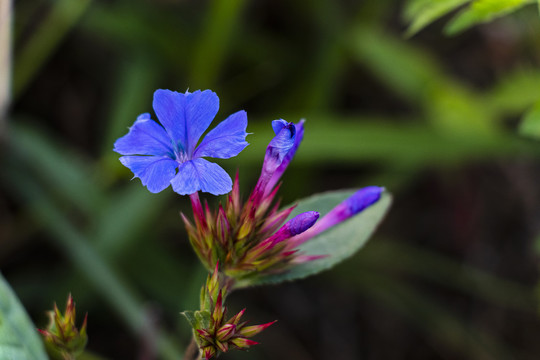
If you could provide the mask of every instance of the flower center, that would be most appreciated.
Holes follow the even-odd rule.
[[[178,145],[174,147],[174,160],[175,160],[180,164],[181,164],[189,160],[191,160],[190,159],[187,153],[186,153],[181,145]]]

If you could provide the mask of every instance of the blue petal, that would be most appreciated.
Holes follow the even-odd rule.
[[[219,108],[219,99],[215,93],[209,90],[192,92],[184,94],[168,90],[159,89],[154,94],[153,108],[159,120],[178,146],[189,155],[190,157],[200,137],[209,126],[216,114]]]
[[[280,165],[283,160],[289,151],[294,146],[296,135],[296,128],[294,123],[289,123],[283,120],[276,120],[272,122],[273,130],[279,129],[279,130],[275,137],[272,139],[267,148],[267,155],[270,151],[270,153],[273,158],[277,159],[279,163],[276,165]],[[281,126],[283,121],[284,125]]]
[[[188,139],[190,147],[190,151],[194,149],[199,139],[209,126],[219,110],[219,99],[217,95],[210,90],[206,90],[202,91],[198,90],[188,95],[186,101],[186,117],[189,121],[188,132]]]
[[[167,132],[176,144],[180,144],[185,147],[186,135],[186,129],[187,127],[184,110],[185,95],[180,93],[168,90],[159,89],[154,92],[153,107],[158,119],[164,127]]]
[[[248,144],[245,140],[247,124],[247,115],[245,111],[238,111],[230,116],[219,124],[205,136],[202,142],[196,149],[193,155],[194,158],[205,157],[205,156],[223,159],[233,157],[239,154]]]
[[[304,130],[304,120],[302,120],[297,124],[295,126],[296,132],[294,144],[283,159],[283,160],[272,176],[272,177],[267,186],[267,191],[270,191],[277,183],[285,171],[295,154],[303,138]],[[275,130],[277,128],[273,126]]]
[[[114,145],[114,150],[122,155],[148,155],[169,156],[173,156],[172,141],[162,126],[150,119],[150,115],[146,113],[139,116],[127,134],[116,141]]]
[[[178,165],[177,162],[167,157],[153,156],[122,156],[120,159],[121,163],[132,171],[136,177],[140,178],[142,182],[148,189],[151,193],[157,193],[163,190],[169,186],[171,181],[175,175],[175,170]]]
[[[178,173],[171,182],[174,191],[181,195],[188,195],[200,191],[207,192],[216,195],[221,195],[230,192],[232,188],[232,181],[228,174],[218,165],[203,159],[199,158],[198,159],[187,161],[178,167]]]
[[[272,127],[276,135],[286,126],[289,124],[288,122],[282,119],[278,120],[276,120],[272,121]]]

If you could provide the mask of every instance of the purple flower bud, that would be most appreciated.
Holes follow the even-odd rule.
[[[316,224],[308,230],[294,237],[289,243],[288,248],[294,248],[300,245],[331,227],[336,225],[359,213],[371,205],[377,202],[380,198],[384,188],[375,186],[370,186],[361,189],[335,207],[328,213]]]
[[[319,213],[315,211],[309,211],[297,215],[286,223],[274,234],[260,243],[247,253],[245,260],[253,260],[257,258],[273,248],[277,244],[294,236],[304,232],[314,225],[319,217]]]
[[[287,153],[280,165],[276,170],[272,176],[265,189],[265,193],[268,193],[277,183],[285,171],[295,154],[300,144],[303,139],[304,131],[304,124],[305,120],[302,119],[299,123],[295,125],[296,134],[294,144],[291,148]],[[274,124],[273,126],[275,131]]]
[[[273,128],[276,133],[276,135],[270,142],[267,148],[260,177],[251,196],[253,202],[256,208],[258,206],[261,200],[269,191],[267,186],[276,171],[286,158],[287,155],[294,146],[296,137],[296,127],[293,123],[287,122],[284,120],[275,120],[271,123]]]
[[[354,194],[342,203],[343,207],[343,215],[347,218],[356,214],[360,212],[366,208],[379,200],[384,188],[375,186],[369,186],[359,190]]]
[[[267,148],[263,167],[273,172],[279,167],[289,152],[294,147],[296,136],[296,129],[295,125],[284,120],[273,120],[272,126],[276,134],[276,136],[272,139]]]
[[[313,226],[319,217],[319,213],[315,211],[309,211],[300,214],[296,216],[287,223],[288,228],[289,236],[293,236],[302,233],[308,229]]]

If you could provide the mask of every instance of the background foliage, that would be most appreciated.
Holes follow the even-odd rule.
[[[539,211],[540,195],[538,188],[540,144],[520,134],[538,137],[538,104],[540,97],[540,22],[534,2],[501,0],[376,1],[328,0],[259,1],[231,0],[190,1],[186,0],[18,0],[15,4],[12,108],[2,138],[0,185],[0,268],[38,327],[43,325],[54,300],[62,307],[69,291],[73,292],[80,314],[89,311],[89,359],[177,359],[189,340],[189,328],[178,311],[195,308],[204,272],[190,249],[178,212],[189,211],[188,201],[169,191],[151,196],[118,161],[112,145],[141,112],[149,112],[154,89],[214,89],[222,99],[218,120],[241,108],[249,113],[250,146],[236,159],[222,164],[231,174],[239,167],[244,194],[252,187],[260,170],[264,148],[272,136],[269,121],[280,117],[292,121],[307,118],[305,141],[285,176],[281,192],[284,204],[320,191],[384,184],[394,195],[394,206],[374,238],[356,256],[323,275],[284,285],[240,291],[231,297],[233,311],[247,305],[253,322],[280,321],[258,338],[263,344],[246,353],[228,354],[229,359],[340,359],[537,359],[539,353],[537,304]]]

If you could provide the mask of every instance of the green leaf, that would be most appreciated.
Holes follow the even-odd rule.
[[[538,101],[531,110],[530,110],[525,114],[523,119],[519,127],[519,132],[521,135],[531,137],[540,140],[540,101]]]
[[[277,283],[301,279],[328,269],[351,256],[356,252],[366,243],[386,214],[391,204],[391,195],[385,192],[377,203],[350,219],[330,229],[300,246],[300,251],[307,255],[328,255],[325,258],[298,265],[288,272],[259,278],[248,285],[258,285],[268,283]],[[329,212],[332,208],[353,194],[354,190],[344,190],[340,191],[330,192],[315,195],[300,201],[291,216],[291,218],[302,212],[313,210],[320,212],[322,217]],[[239,284],[240,288],[247,284]]]
[[[66,0],[58,0],[53,2],[52,10],[44,12],[44,19],[39,23],[39,28],[35,30],[30,39],[26,41],[24,46],[18,53],[15,68],[13,88],[14,97],[17,98],[25,89],[29,83],[35,76],[50,56],[52,56],[63,39],[76,24],[92,2],[89,0],[82,0],[78,1]]]
[[[205,329],[209,328],[210,324],[210,320],[211,316],[209,311],[185,311],[181,313],[188,321],[193,329]]]
[[[456,16],[445,28],[445,32],[450,35],[454,35],[467,29],[476,24],[488,22],[494,19],[511,13],[531,2],[528,0],[477,0],[466,9]]]
[[[469,2],[471,0],[440,0],[436,1],[426,0],[413,0],[408,3],[405,12],[405,17],[409,19],[411,23],[406,32],[406,36],[412,36],[421,30],[425,27],[441,17],[456,9],[462,5]]]
[[[34,326],[14,293],[7,282],[0,273],[0,359],[19,360],[47,360],[43,345]]]
[[[434,59],[425,51],[373,27],[356,26],[351,31],[346,43],[354,59],[368,68],[371,73],[392,90],[404,98],[413,101],[421,101],[425,95],[429,93],[433,87],[446,83],[447,76],[444,71]],[[398,62],[393,60],[399,58]]]
[[[536,103],[537,100],[540,99],[540,88],[538,85],[540,82],[540,70],[533,67],[528,67],[520,66],[515,69],[503,75],[498,79],[498,83],[491,89],[486,94],[487,105],[492,108],[492,111],[503,117],[514,116],[520,115]]]
[[[210,323],[211,315],[209,311],[204,310],[202,311],[195,311],[195,316],[199,325],[199,329],[200,328],[208,329],[210,327]]]
[[[191,327],[195,329],[198,328],[198,322],[195,316],[195,312],[191,311],[184,311],[180,313],[187,319],[187,321],[190,323]]]

